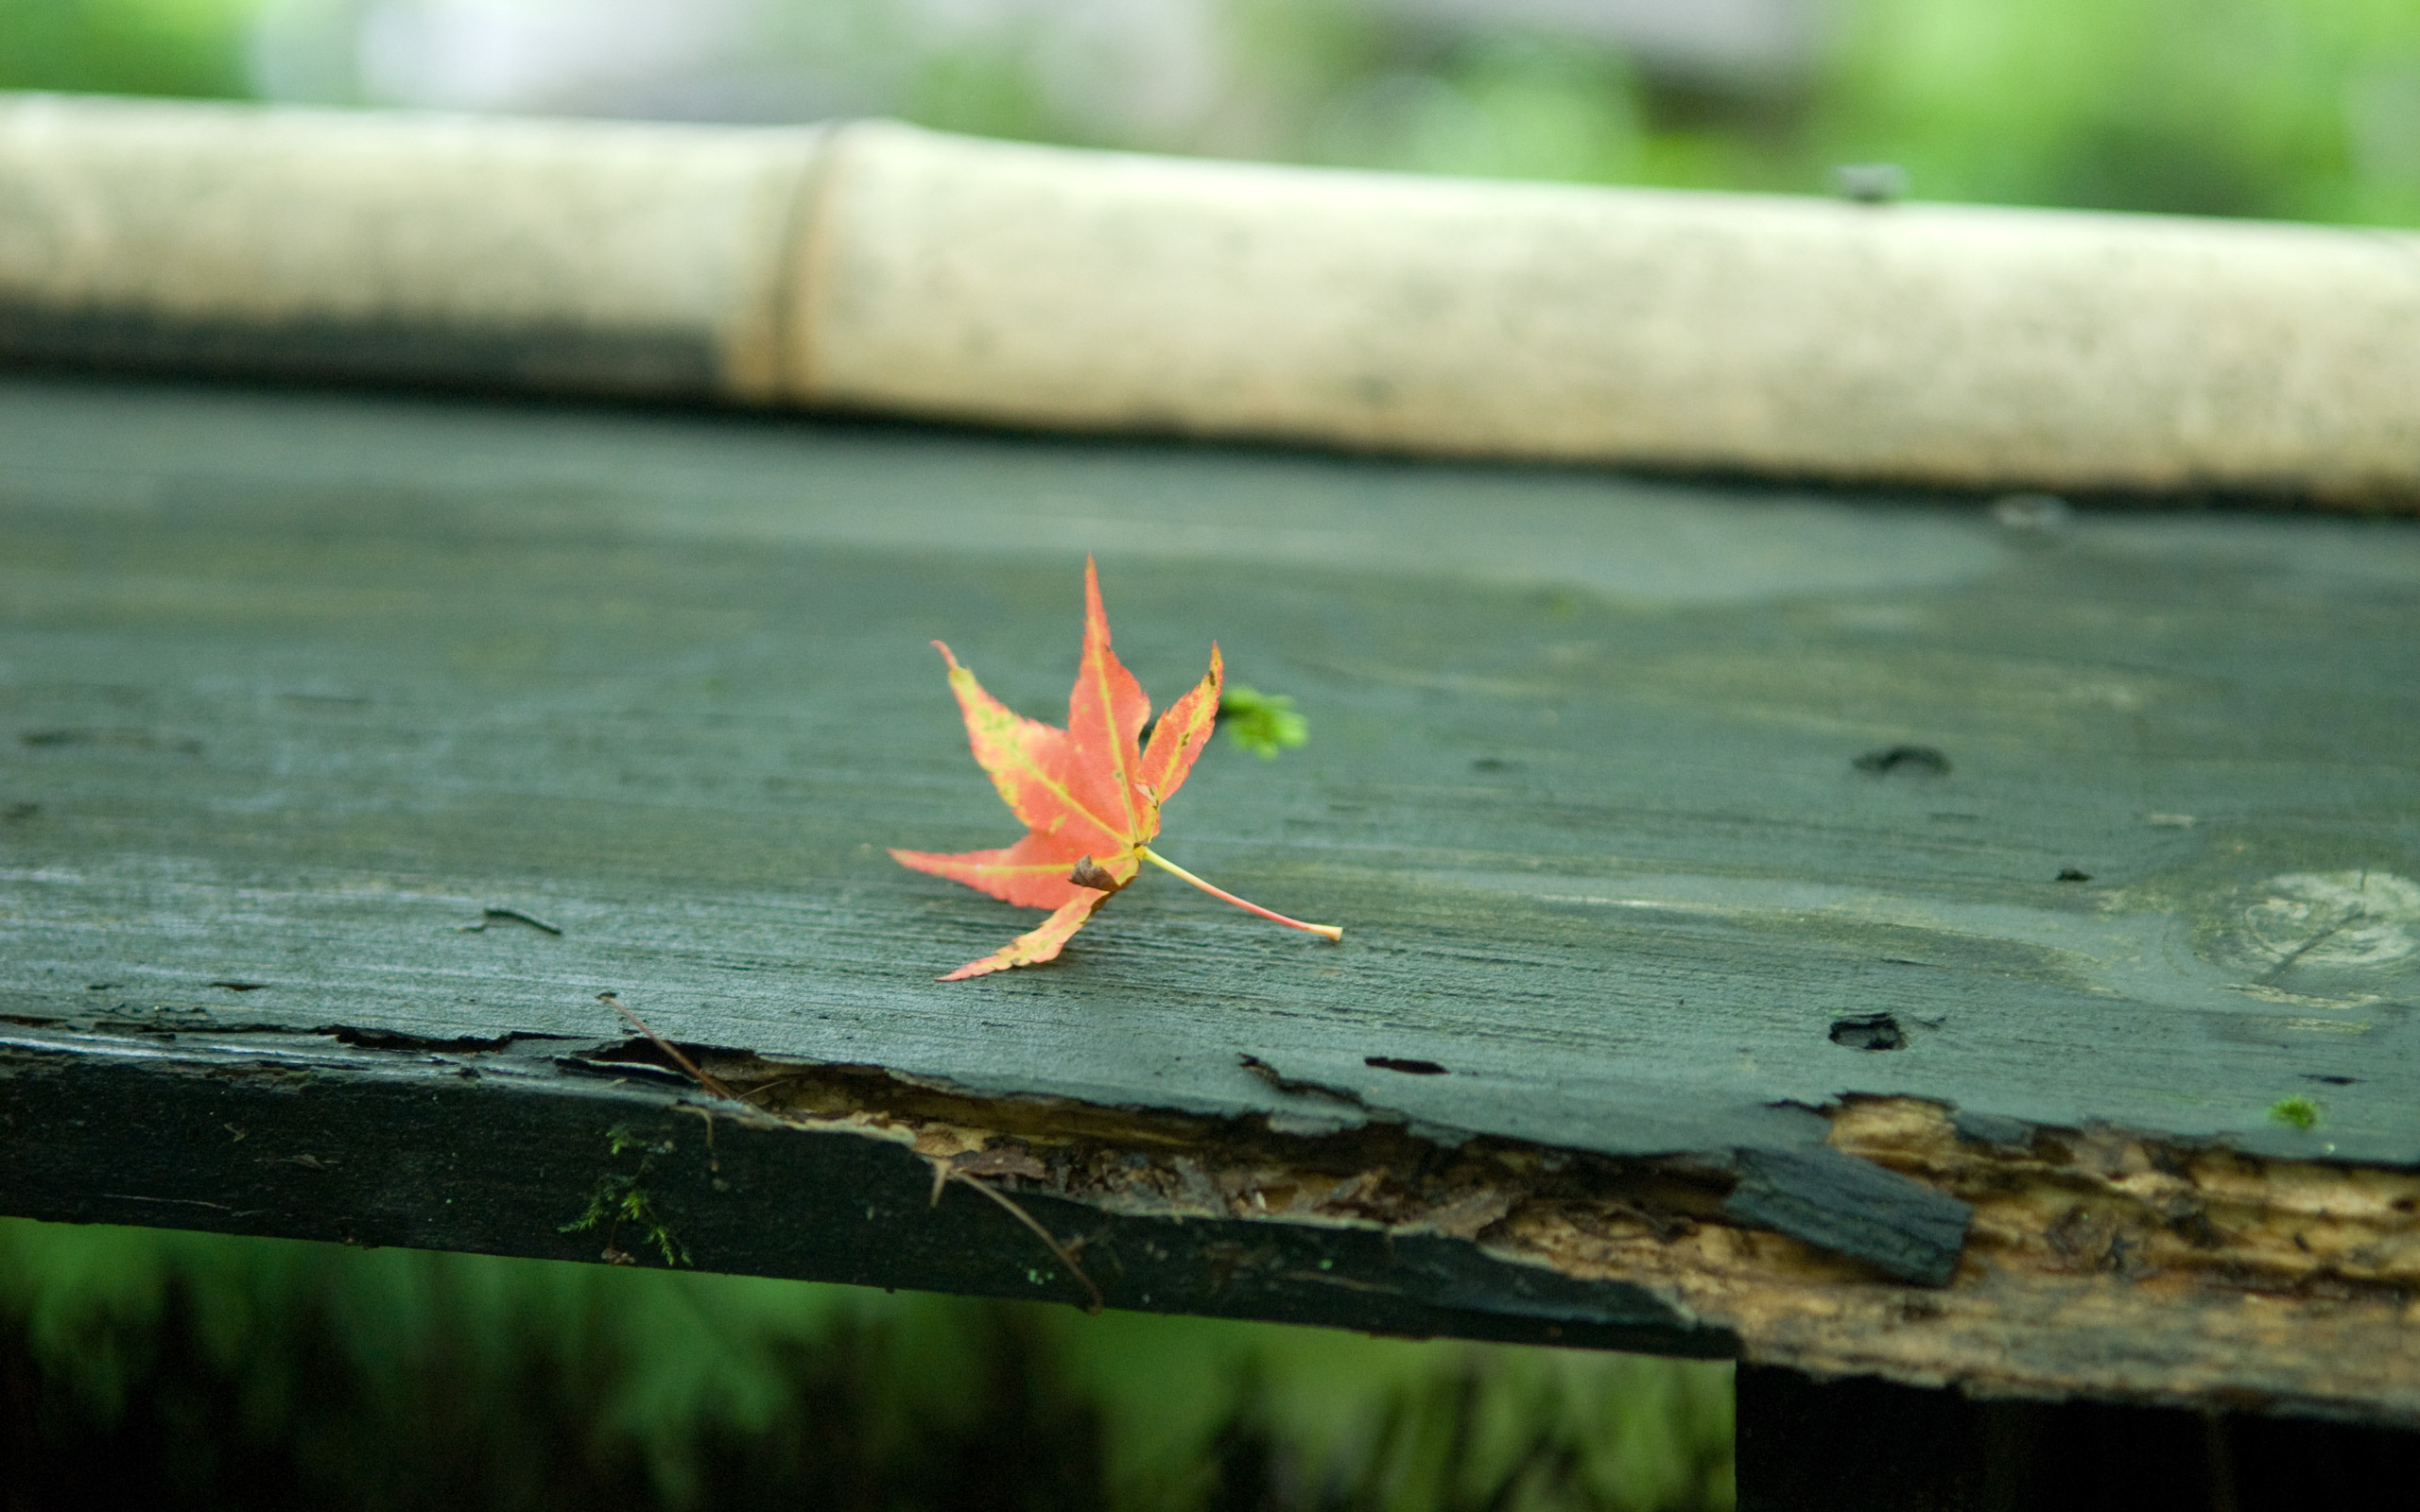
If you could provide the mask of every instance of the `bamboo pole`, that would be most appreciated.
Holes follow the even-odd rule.
[[[1507,457],[1971,488],[2265,490],[2374,508],[2420,505],[2420,236],[2385,232],[2162,217],[1471,181],[1088,152],[957,138],[882,122],[776,129],[499,120],[0,96],[0,355],[686,395],[1063,429],[1273,439],[1414,455]]]
[[[821,133],[293,110],[0,94],[0,352],[45,358],[732,398],[763,403],[783,397],[776,333],[790,291],[788,255]]]

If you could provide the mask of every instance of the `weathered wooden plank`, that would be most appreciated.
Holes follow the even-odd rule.
[[[1085,1284],[1002,1209],[959,1183],[937,1188],[929,1166],[907,1143],[841,1131],[802,1142],[791,1125],[722,1108],[713,1118],[615,1068],[558,1059],[544,1043],[476,1054],[405,1054],[287,1034],[78,1035],[20,1031],[5,1035],[10,1211],[52,1220],[145,1224],[334,1241],[703,1268],[1085,1303]],[[1504,1261],[1444,1234],[1392,1235],[1370,1227],[1253,1224],[1194,1207],[1115,1218],[1047,1194],[1028,1194],[1026,1211],[1080,1245],[1083,1269],[1118,1307],[1347,1326],[1366,1331],[1720,1355],[1736,1341],[1644,1289]],[[634,1192],[645,1200],[647,1222],[589,1212]]]
[[[2122,1164],[2216,1147],[2283,1173],[2420,1163],[2420,886],[2418,528],[2394,523],[2222,515],[2084,515],[2048,529],[2007,526],[1967,505],[755,420],[17,380],[0,389],[1,1009],[15,1022],[449,1042],[532,1034],[618,1043],[609,989],[674,1039],[777,1063],[873,1066],[956,1090],[978,1125],[1005,1099],[1233,1122],[1307,1141],[1374,1129],[1567,1151],[1712,1194],[1684,1216],[1709,1228],[1742,1165],[1804,1171],[1826,1140],[1989,1212],[1996,1180],[2061,1183],[2135,1203],[2068,1248],[1979,1228],[1949,1299],[2020,1249],[2096,1288],[2137,1223],[2167,1233]],[[1332,948],[1150,882],[1123,893],[1054,968],[947,986],[930,977],[997,944],[1029,917],[891,866],[880,848],[1002,844],[1015,828],[971,764],[926,640],[941,635],[1013,707],[1054,715],[1073,662],[1082,551],[1098,552],[1122,654],[1163,698],[1187,685],[1215,637],[1237,679],[1293,695],[1312,720],[1311,745],[1270,765],[1220,745],[1169,810],[1165,850],[1250,897],[1347,926]],[[2331,1384],[2214,1325],[2179,1325],[2149,1364],[2048,1350],[2002,1385],[2156,1395],[2189,1357],[2204,1390],[2259,1379],[2281,1400],[2420,1413],[2420,1366],[2391,1330]],[[2388,1191],[2355,1242],[2312,1231],[2310,1274],[2391,1319],[2415,1243]],[[1883,1359],[1763,1312],[1747,1348],[1831,1367],[1958,1374],[1986,1348],[1973,1330]],[[1853,1097],[1916,1099],[1988,1137],[1857,1141]],[[1855,1266],[1755,1283],[1881,1300],[1899,1292]],[[1702,1254],[1654,1282],[1699,1311],[1731,1305]],[[1860,1250],[1782,1202],[1754,1219],[1843,1254]],[[1881,1240],[1940,1243],[1952,1208],[1918,1203]],[[1928,747],[1947,763],[1868,763],[1892,746]],[[2294,1094],[2314,1100],[2308,1128],[2269,1116]]]

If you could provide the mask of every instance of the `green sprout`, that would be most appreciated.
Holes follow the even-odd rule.
[[[1307,738],[1307,723],[1304,716],[1294,711],[1292,697],[1281,695],[1265,695],[1247,685],[1230,684],[1222,690],[1218,716],[1234,744],[1267,760],[1273,760],[1281,750],[1304,746]]]
[[[2310,1097],[2297,1094],[2282,1098],[2268,1108],[2268,1116],[2273,1122],[2299,1129],[2309,1129],[2319,1119],[2319,1107]]]

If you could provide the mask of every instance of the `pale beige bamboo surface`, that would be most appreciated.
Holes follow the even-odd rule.
[[[2321,502],[2408,508],[2420,500],[2420,235],[2277,224],[1476,181],[1169,159],[975,141],[876,122],[801,129],[732,129],[357,113],[0,95],[0,356],[342,373],[688,395],[1062,429],[1274,439],[1418,455],[1523,458],[1992,489],[2273,490]]]

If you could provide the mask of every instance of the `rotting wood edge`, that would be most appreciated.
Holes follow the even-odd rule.
[[[1955,1278],[1941,1289],[1900,1284],[1855,1260],[1730,1220],[1722,1204],[1737,1175],[1720,1160],[1688,1156],[1633,1161],[1481,1137],[1452,1150],[1383,1122],[1323,1137],[1271,1131],[1261,1119],[1236,1123],[1046,1099],[981,1097],[872,1067],[794,1065],[690,1049],[758,1115],[805,1128],[850,1130],[907,1143],[946,1174],[974,1175],[1009,1194],[1046,1193],[1115,1214],[1198,1214],[1446,1234],[1576,1280],[1628,1282],[1740,1339],[1742,1359],[1827,1376],[1863,1373],[1987,1396],[2067,1398],[2347,1417],[2420,1428],[2420,1172],[2380,1166],[2261,1160],[2222,1147],[2107,1128],[1959,1129],[1952,1110],[1920,1098],[1850,1096],[1826,1108],[1830,1146],[1967,1202],[1974,1215]],[[589,1053],[596,1062],[661,1061],[653,1046],[638,1040]]]
[[[614,1042],[562,1041],[552,1063],[593,1079],[656,1081],[667,1111],[757,1127],[880,1140],[932,1162],[937,1194],[948,1177],[973,1177],[1013,1202],[1072,1203],[1110,1218],[1237,1221],[1446,1242],[1558,1280],[1634,1289],[1757,1364],[2007,1396],[2291,1413],[2420,1429],[2420,1172],[2387,1166],[2257,1160],[2225,1148],[2102,1128],[2077,1130],[1970,1120],[1921,1099],[1850,1096],[1825,1109],[1831,1148],[1972,1205],[1958,1271],[1943,1288],[1901,1284],[1855,1260],[1737,1222],[1724,1208],[1737,1168],[1720,1152],[1628,1160],[1484,1136],[1454,1144],[1380,1119],[1327,1135],[1272,1130],[1265,1118],[1221,1119],[1029,1096],[989,1096],[873,1067],[794,1062],[688,1045],[683,1050],[739,1102],[706,1096],[647,1039]],[[417,1051],[467,1075],[508,1042],[435,1043],[320,1032],[380,1056]],[[249,1036],[218,1024],[210,1038],[224,1046]],[[137,1040],[162,1031],[124,1024]]]

